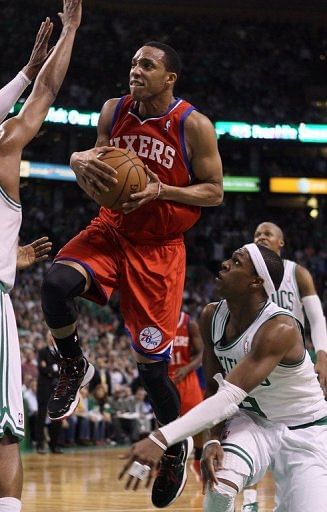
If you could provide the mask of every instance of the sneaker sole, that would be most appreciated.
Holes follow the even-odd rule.
[[[176,495],[173,500],[168,503],[165,507],[161,507],[161,508],[165,508],[169,506],[174,503],[181,494],[183,491],[186,484],[188,475],[187,474],[187,461],[192,453],[194,445],[193,438],[191,437],[187,437],[188,443],[188,449],[186,455],[184,459],[184,468],[183,479],[180,487]]]
[[[80,392],[79,390],[83,387],[84,387],[90,382],[94,375],[95,371],[95,369],[93,365],[89,363],[89,366],[85,375],[78,391],[75,398],[67,412],[64,415],[60,416],[53,417],[52,418],[50,414],[48,414],[51,421],[59,421],[68,417],[73,413],[77,406],[80,398]]]

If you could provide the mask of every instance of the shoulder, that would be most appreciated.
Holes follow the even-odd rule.
[[[214,128],[212,123],[208,117],[196,110],[193,110],[190,114],[185,121],[185,129],[187,133],[195,135],[204,132],[202,131],[207,131],[214,132]]]
[[[285,343],[291,349],[301,337],[299,326],[294,316],[281,314],[268,319],[260,328],[254,337],[253,348],[258,347],[259,343],[262,349],[274,352],[279,351],[281,346],[285,347]]]
[[[101,110],[100,118],[102,118],[108,116],[113,115],[118,104],[121,99],[122,98],[110,98],[112,99],[108,99],[104,104]]]

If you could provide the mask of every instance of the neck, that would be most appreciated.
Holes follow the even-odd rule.
[[[229,321],[237,333],[242,333],[251,325],[265,305],[267,301],[267,297],[259,296],[261,297],[254,296],[249,298],[248,296],[245,298],[238,298],[226,299],[227,301],[228,308],[230,312],[230,319]]]
[[[174,96],[172,95],[171,91],[170,91],[159,97],[158,96],[139,101],[139,114],[146,117],[153,116],[158,116],[167,112],[169,107],[175,100]]]

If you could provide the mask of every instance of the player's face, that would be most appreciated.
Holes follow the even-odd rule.
[[[164,61],[164,52],[160,49],[148,46],[144,46],[137,51],[132,60],[130,74],[130,90],[133,100],[140,101],[152,98],[167,90],[171,85],[171,77],[172,73],[167,72]]]
[[[249,289],[249,285],[253,282],[253,279],[256,275],[249,255],[246,249],[241,248],[234,252],[230,259],[224,261],[216,279],[219,297],[224,298],[231,298],[243,295],[247,293]]]
[[[279,255],[281,251],[281,248],[284,244],[283,238],[282,238],[280,229],[272,223],[263,223],[259,225],[256,229],[254,236],[254,242],[258,245],[262,245],[273,251]]]

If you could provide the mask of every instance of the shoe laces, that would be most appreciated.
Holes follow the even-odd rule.
[[[61,362],[61,368],[59,378],[55,392],[54,397],[57,398],[62,396],[69,392],[72,386],[73,386],[80,376],[80,372],[79,361],[73,360],[74,361],[69,360],[65,360]]]
[[[164,479],[165,487],[167,486],[167,481],[169,481],[173,484],[179,484],[179,479],[176,474],[176,470],[180,464],[179,457],[173,456],[164,455],[160,463],[159,468],[157,479]]]

